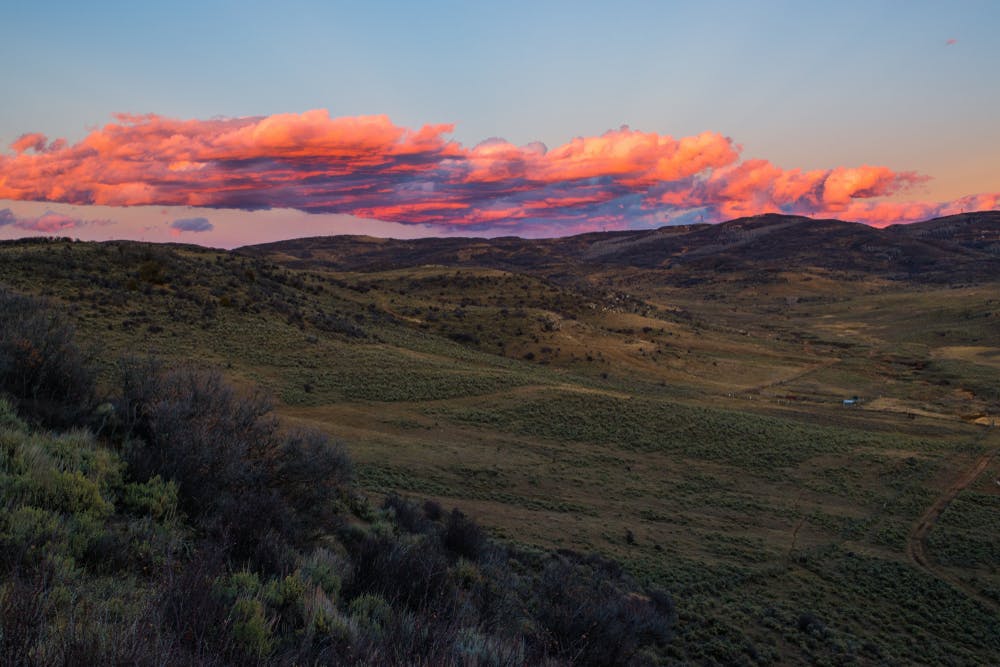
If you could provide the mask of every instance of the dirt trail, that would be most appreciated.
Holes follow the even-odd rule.
[[[798,535],[806,520],[806,516],[804,513],[796,523],[792,533],[791,542],[787,556],[791,558],[796,548],[796,546]],[[800,504],[804,489],[801,488],[797,494],[793,505],[796,510],[800,510]]]
[[[918,567],[969,595],[997,613],[1000,613],[1000,605],[934,562],[927,549],[927,537],[939,518],[958,494],[974,482],[1000,452],[1000,430],[991,428],[981,436],[980,440],[992,440],[993,444],[987,452],[978,457],[973,466],[967,470],[928,508],[916,523],[908,536],[906,550],[908,558]]]
[[[840,362],[839,358],[820,362],[781,378],[742,390],[738,393],[747,393],[760,394],[763,390],[772,388],[787,383],[792,382],[817,371],[828,368]]]

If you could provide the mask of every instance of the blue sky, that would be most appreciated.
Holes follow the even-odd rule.
[[[910,197],[942,201],[1000,189],[1000,80],[999,2],[537,2],[496,3],[442,2],[170,2],[28,2],[5,8],[0,54],[7,65],[3,81],[9,93],[0,113],[0,142],[5,146],[31,131],[76,142],[123,111],[181,119],[259,116],[327,109],[331,118],[385,113],[399,127],[454,123],[450,138],[468,147],[497,136],[519,146],[538,140],[550,148],[626,125],[639,131],[684,138],[708,131],[732,138],[744,159],[762,158],[784,169],[830,169],[840,166],[876,165],[929,176]]]

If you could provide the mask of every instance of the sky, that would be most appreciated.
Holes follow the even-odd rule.
[[[1000,79],[999,1],[748,2],[433,2],[35,2],[5,5],[0,42],[5,100],[0,107],[0,239],[36,235],[176,241],[226,247],[305,236],[345,233],[402,238],[438,235],[541,237],[605,229],[647,229],[669,224],[718,221],[772,211],[859,221],[878,226],[1000,206]]]

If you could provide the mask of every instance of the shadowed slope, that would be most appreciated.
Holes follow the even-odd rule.
[[[570,237],[533,240],[510,237],[489,239],[467,238],[431,238],[405,241],[358,236],[315,237],[239,248],[240,253],[280,261],[299,268],[324,268],[353,271],[372,271],[428,265],[475,266],[546,273],[569,272],[579,274],[605,267],[672,268],[693,273],[798,268],[813,268],[873,275],[884,278],[937,282],[977,280],[1000,274],[1000,213],[990,212],[952,216],[922,223],[877,229],[858,223],[771,214],[737,219],[722,224],[668,227],[647,231],[590,233]]]

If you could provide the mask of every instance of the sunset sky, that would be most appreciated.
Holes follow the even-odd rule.
[[[647,228],[775,211],[887,224],[970,210],[1000,209],[1000,38],[1000,2],[546,2],[447,2],[23,2],[2,10],[5,103],[0,106],[0,239],[42,234],[92,239],[128,238],[227,246],[341,232],[401,237],[437,235],[550,236],[599,229]]]

